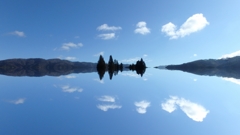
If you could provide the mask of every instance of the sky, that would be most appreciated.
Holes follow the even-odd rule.
[[[0,59],[19,58],[46,58],[44,59],[57,58],[66,59],[74,61],[78,61],[97,62],[99,55],[102,54],[107,62],[110,54],[120,62],[127,63],[132,63],[141,58],[145,61],[148,67],[152,67],[161,65],[178,64],[195,60],[202,59],[230,57],[240,54],[239,42],[240,26],[239,9],[240,1],[234,0],[224,1],[226,0],[214,1],[201,0],[193,2],[189,0],[185,0],[177,2],[173,0],[164,1],[164,0],[141,1],[137,0],[127,1],[118,0],[114,1],[107,0],[97,1],[67,0],[69,1],[45,0],[38,1],[24,0],[19,1],[9,0],[0,0]]]

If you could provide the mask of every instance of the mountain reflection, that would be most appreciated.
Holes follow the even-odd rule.
[[[102,56],[100,55],[98,63],[86,62],[72,62],[67,60],[55,59],[46,59],[38,58],[20,59],[20,58],[1,60],[0,63],[0,74],[10,76],[27,76],[31,77],[52,76],[57,76],[66,75],[74,73],[87,73],[98,72],[98,73],[100,80],[102,79],[106,71],[107,72],[108,72],[110,80],[113,76],[114,75],[112,74],[117,75],[119,71],[122,72],[131,70],[142,76],[144,74],[146,67],[145,63],[142,59],[136,62],[136,64],[126,65],[128,64],[119,64],[117,60],[113,60],[112,56],[110,56],[108,63],[105,63],[105,62]]]
[[[181,64],[179,65],[170,65],[166,66],[166,69],[171,70],[179,70],[199,75],[217,76],[221,77],[230,78],[240,79],[240,56],[237,56],[235,57],[223,59],[217,59],[199,60],[195,61]]]

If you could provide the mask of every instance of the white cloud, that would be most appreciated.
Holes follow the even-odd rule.
[[[182,111],[190,118],[195,121],[200,122],[202,122],[205,117],[206,117],[209,112],[209,110],[207,110],[202,106],[196,103],[194,103],[190,101],[183,98],[179,98],[176,96],[170,96],[170,99],[169,99],[164,103],[161,104],[163,110],[164,110],[170,113],[176,110],[178,105]]]
[[[104,40],[107,40],[115,38],[115,33],[109,33],[105,34],[101,34],[97,36]]]
[[[170,22],[162,26],[161,32],[166,33],[167,36],[170,36],[170,39],[176,39],[180,37],[185,37],[186,35],[190,35],[192,33],[202,30],[205,26],[210,24],[207,20],[203,15],[204,14],[194,14],[194,15],[188,18],[181,26],[177,31],[177,26]]]
[[[147,29],[147,25],[146,27],[147,23],[142,21],[140,22],[138,22],[136,26],[137,27],[134,32],[137,33],[144,35],[149,34],[150,33],[150,29],[148,27]]]
[[[108,102],[115,102],[115,97],[106,95],[103,95],[105,96],[100,96],[102,97],[98,98],[99,101]]]
[[[11,103],[18,105],[19,104],[23,104],[25,102],[25,98],[20,98],[16,100],[14,100],[8,101]]]
[[[65,78],[72,79],[72,78],[76,78],[76,76],[72,75],[66,75]]]
[[[140,57],[137,57],[133,58],[125,59],[118,61],[121,63],[125,63],[130,64],[134,63],[142,58]],[[149,56],[146,54],[145,54],[141,57],[145,59],[144,61],[146,62],[147,61],[152,61],[146,58]]]
[[[15,32],[10,32],[11,35],[15,35],[21,37],[26,37],[24,33],[25,32],[17,31],[13,31]]]
[[[193,79],[193,81],[197,81],[197,79]]]
[[[240,56],[240,50],[229,54],[226,54],[220,57],[219,59],[234,58],[232,57]]]
[[[139,102],[136,102],[134,103],[137,108],[136,109],[138,113],[143,114],[147,112],[146,108],[147,109],[150,105],[150,102],[143,100]]]
[[[94,54],[94,56],[98,56],[102,55],[103,57],[104,53],[103,51],[101,52],[100,52],[96,54]]]
[[[106,105],[97,105],[97,108],[101,109],[103,111],[108,111],[108,109],[119,109],[123,106],[112,104],[113,105],[108,105],[104,104]]]
[[[73,48],[83,47],[82,46],[84,45],[81,43],[74,43],[71,42],[67,43],[63,43],[62,47],[60,47],[64,50],[69,50]]]
[[[197,57],[197,54],[192,55],[195,57]]]
[[[70,85],[65,85],[61,87],[63,92],[73,93],[74,92],[81,92],[84,90],[80,88],[78,88],[74,87],[76,88],[72,87],[68,86]]]
[[[121,30],[122,28],[118,26],[119,27],[113,26],[108,26],[108,24],[104,24],[102,25],[98,27],[97,26],[97,30],[98,30],[102,31],[100,30],[105,31],[112,31]]]
[[[134,57],[136,58],[125,59],[120,61],[120,62],[125,63],[129,63],[130,64],[134,63],[142,58],[138,57]]]
[[[227,81],[240,85],[240,79],[231,78],[223,77],[222,79],[226,81]]]
[[[76,60],[76,57],[65,57],[66,60]]]

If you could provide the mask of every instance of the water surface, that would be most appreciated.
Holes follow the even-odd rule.
[[[120,72],[110,81],[106,72],[103,80],[99,80],[99,75],[95,72],[64,75],[56,77],[51,76],[35,77],[16,77],[0,75],[1,82],[0,89],[1,108],[0,111],[0,134],[33,134],[38,135],[57,134],[62,135],[69,134],[120,134],[118,135],[127,134],[131,135],[136,134],[200,134],[238,134],[240,131],[239,127],[240,123],[240,111],[239,104],[240,86],[237,79],[232,78],[228,78],[201,76],[179,71],[157,70],[159,69],[148,68],[142,77],[131,71]]]

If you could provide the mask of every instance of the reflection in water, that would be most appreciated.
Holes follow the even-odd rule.
[[[143,114],[147,112],[146,108],[147,110],[148,106],[149,108],[151,103],[147,101],[143,100],[139,102],[136,102],[134,103],[137,108],[136,109],[137,112],[141,114]]]
[[[69,86],[69,85],[65,85],[61,87],[63,92],[73,93],[74,92],[81,92],[84,90],[82,88],[72,87]]]
[[[120,70],[122,72],[128,70],[136,71],[136,73],[142,76],[144,74],[146,67],[145,62],[141,59],[142,60],[136,62],[136,64],[129,65],[119,64],[117,60],[113,60],[112,56],[110,56],[108,64],[106,64],[101,54],[98,63],[84,62],[71,62],[67,60],[53,59],[49,59],[47,60],[39,58],[21,59],[9,59],[0,61],[0,74],[11,76],[25,76],[38,77],[48,75],[48,76],[52,76],[69,75],[65,78],[75,78],[75,76],[70,75],[67,74],[76,73],[85,73],[98,72],[100,80],[102,79],[106,71],[107,72],[109,73],[109,78],[112,79],[113,75],[117,75]]]
[[[24,98],[20,98],[16,100],[11,100],[7,102],[12,103],[17,105],[20,104],[23,104],[24,103],[26,99]]]
[[[182,64],[178,65],[170,65],[166,66],[167,69],[172,70],[179,70],[199,75],[218,76],[223,77],[240,79],[240,56],[236,56],[236,57],[224,59],[215,59],[203,60],[199,60]]]
[[[103,95],[105,96],[100,96],[102,97],[98,98],[99,101],[104,102],[110,102],[111,104],[108,103],[107,105],[106,103],[99,105],[97,105],[97,108],[103,111],[108,111],[110,109],[119,109],[123,107],[120,105],[115,104],[116,98],[116,97],[111,96],[107,95]]]
[[[84,62],[71,62],[66,60],[54,59],[49,59],[47,60],[39,58],[32,58],[28,59],[9,59],[0,61],[0,74],[11,76],[29,76],[36,77],[48,75],[49,76],[54,76],[67,75],[73,73],[83,73],[96,72],[96,63]]]
[[[123,106],[112,104],[105,104],[101,105],[97,105],[97,108],[101,109],[103,111],[108,111],[108,109],[119,109]]]
[[[209,110],[207,110],[202,106],[196,103],[194,103],[190,101],[183,98],[180,98],[176,96],[170,96],[170,97],[166,102],[161,104],[163,110],[167,111],[167,112],[171,113],[177,109],[177,106],[181,107],[180,108],[187,116],[195,121],[200,122],[204,121],[203,120],[209,112]]]
[[[136,64],[132,64],[126,67],[121,63],[120,65],[117,60],[113,60],[112,55],[110,55],[109,59],[108,64],[106,64],[104,59],[101,54],[100,56],[97,64],[97,69],[99,76],[100,80],[102,79],[106,71],[108,71],[110,80],[111,80],[113,76],[114,75],[112,74],[117,75],[120,70],[121,72],[125,69],[128,68],[129,70],[136,71],[136,73],[142,76],[143,76],[144,72],[145,72],[146,66],[145,61],[144,63],[143,59],[137,61]]]
[[[100,96],[102,97],[98,98],[99,101],[108,102],[115,102],[115,97],[106,95],[103,95],[105,96]]]
[[[236,84],[240,85],[240,79],[230,78],[223,77],[222,79],[226,81],[229,81]]]

